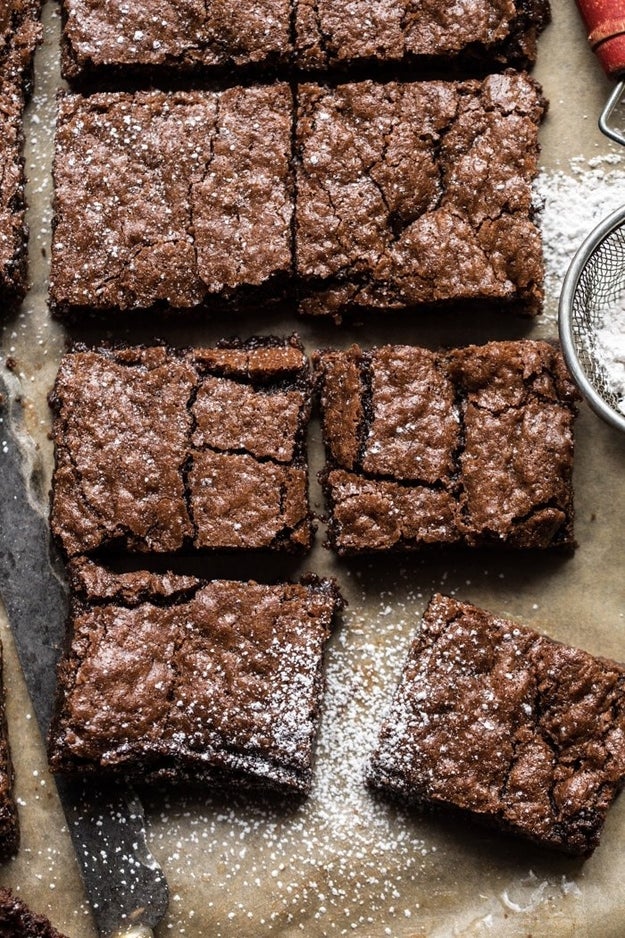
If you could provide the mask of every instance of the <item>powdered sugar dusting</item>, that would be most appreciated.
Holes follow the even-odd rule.
[[[573,159],[566,170],[542,171],[534,186],[536,204],[541,209],[540,222],[543,234],[545,273],[546,316],[554,320],[557,313],[557,303],[565,274],[574,255],[586,237],[596,225],[625,202],[625,159],[618,153],[586,160],[580,157]]]
[[[619,410],[625,415],[625,291],[614,304],[604,311],[602,325],[598,328],[594,338],[594,348],[599,368],[605,373],[609,389],[617,399]]]

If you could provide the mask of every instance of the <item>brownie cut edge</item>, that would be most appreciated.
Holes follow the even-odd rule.
[[[393,701],[382,725],[367,777],[370,786],[413,803],[456,811],[549,848],[588,857],[598,845],[608,810],[625,781],[625,666],[560,643],[527,628],[450,597],[435,595],[426,609],[420,629],[411,646]]]

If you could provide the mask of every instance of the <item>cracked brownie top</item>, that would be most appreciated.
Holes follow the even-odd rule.
[[[178,309],[200,307],[212,296],[228,297],[250,288],[254,294],[271,283],[274,295],[278,295],[280,277],[290,276],[292,199],[290,171],[292,100],[288,85],[278,84],[272,86],[229,89],[221,92],[148,92],[65,96],[60,99],[55,152],[55,225],[52,249],[50,298],[58,315],[83,310],[125,310],[161,307]]]
[[[532,182],[537,172],[538,128],[545,106],[537,85],[525,74],[509,72],[477,82],[378,83],[366,82],[329,87],[307,84],[298,88],[297,157],[296,267],[302,289],[301,310],[307,313],[340,315],[347,306],[398,308],[475,300],[515,303],[531,314],[541,311],[543,272],[540,233],[533,221]]]
[[[72,772],[119,771],[146,779],[157,777],[227,784],[236,781],[307,793],[311,783],[313,750],[323,686],[322,660],[335,612],[342,606],[335,582],[310,576],[298,584],[263,585],[252,582],[203,581],[190,577],[139,572],[117,575],[82,559],[71,564],[69,571],[74,600],[71,616],[69,649],[59,669],[59,707],[50,734],[51,764],[55,770]]]
[[[308,506],[305,432],[310,412],[311,384],[308,365],[296,336],[288,340],[262,339],[181,353],[160,347],[77,350],[63,357],[51,400],[54,411],[55,466],[51,518],[51,528],[68,556],[104,548],[165,552],[191,548],[279,548],[305,550],[311,545],[312,529]]]
[[[384,722],[368,776],[374,786],[419,802],[452,807],[547,846],[586,856],[597,846],[608,809],[625,780],[625,670],[622,666],[552,640],[528,628],[494,616],[467,603],[436,594],[426,610],[421,628],[410,650],[396,694]]]
[[[64,19],[62,68],[64,77],[78,82],[136,77],[163,78],[190,72],[215,71],[266,73],[268,69],[290,67],[323,70],[378,63],[409,63],[414,67],[445,64],[449,68],[479,68],[491,70],[503,65],[528,66],[536,60],[536,37],[548,18],[548,0],[473,0],[460,6],[433,2],[412,4],[405,0],[351,1],[348,11],[338,0],[256,0],[207,2],[203,0],[112,0],[62,0]]]
[[[577,394],[558,350],[548,343],[527,340],[491,343],[438,353],[412,346],[387,346],[366,351],[354,346],[346,351],[323,351],[315,357],[328,462],[323,479],[330,510],[330,543],[340,553],[415,547],[436,543],[464,543],[470,546],[500,545],[523,548],[573,545],[573,498],[571,482],[573,455],[573,424]]]

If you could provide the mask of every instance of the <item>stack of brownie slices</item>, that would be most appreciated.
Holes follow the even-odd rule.
[[[264,584],[237,579],[237,557],[252,551],[307,554],[315,536],[308,494],[307,426],[318,400],[327,458],[322,477],[329,519],[328,546],[339,555],[458,546],[537,550],[573,547],[573,429],[576,395],[558,350],[542,341],[509,341],[436,352],[408,345],[316,350],[309,360],[297,336],[223,341],[211,348],[75,347],[64,356],[52,395],[55,451],[51,529],[66,561],[72,606],[48,753],[54,771],[268,788],[305,795],[311,788],[314,745],[323,694],[323,655],[342,601],[336,582],[309,573],[297,583]],[[541,241],[532,203],[539,125],[547,104],[528,73],[548,11],[541,2],[472,0],[469,14],[395,1],[379,4],[356,0],[347,16],[341,0],[168,4],[162,18],[144,1],[63,0],[62,67],[72,89],[60,96],[56,136],[50,302],[53,315],[79,326],[92,316],[106,317],[111,330],[146,315],[221,317],[228,311],[274,307],[339,321],[353,314],[461,307],[539,313],[543,299]],[[556,848],[587,855],[596,846],[607,810],[625,778],[624,669],[447,598],[438,596],[429,607],[372,758],[368,782],[388,793],[457,810]],[[232,559],[232,580],[166,573],[155,558],[227,551]]]

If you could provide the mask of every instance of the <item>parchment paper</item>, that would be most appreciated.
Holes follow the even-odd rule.
[[[285,562],[281,571],[286,578],[308,569],[337,576],[349,604],[328,654],[328,685],[312,796],[305,805],[292,806],[206,793],[144,792],[151,847],[166,871],[171,891],[170,911],[156,934],[163,936],[359,935],[376,936],[584,936],[621,938],[625,933],[625,797],[611,810],[600,849],[585,863],[549,854],[511,839],[387,805],[373,798],[362,785],[362,769],[421,613],[434,589],[452,593],[596,653],[625,660],[625,527],[625,440],[582,406],[578,423],[575,477],[578,550],[573,557],[461,554],[383,558],[339,563],[321,547],[322,529],[314,552],[298,566]],[[36,92],[26,120],[32,288],[21,312],[6,323],[2,336],[2,356],[11,356],[25,402],[27,428],[34,442],[35,492],[47,493],[52,463],[47,398],[68,333],[50,320],[46,306],[54,97],[57,86],[59,21],[55,3],[48,2],[44,14],[46,40],[36,62]],[[95,931],[21,675],[4,615],[0,617],[0,636],[5,647],[8,712],[23,833],[20,856],[0,870],[0,884],[10,886],[72,938],[93,938]],[[462,320],[445,317],[393,317],[340,327],[294,318],[243,318],[189,325],[158,324],[156,334],[107,324],[71,335],[91,342],[105,336],[148,342],[158,337],[179,345],[212,342],[225,335],[300,331],[307,347],[400,341],[432,346],[522,336],[555,337],[557,296],[549,295],[545,315],[535,323],[504,316]],[[585,43],[584,30],[571,0],[553,0],[553,22],[541,40],[537,72],[552,106],[542,131],[543,167],[568,171],[569,159],[618,152],[596,129],[596,119],[610,88]],[[322,462],[319,426],[311,428],[312,500],[317,511],[323,507],[315,475]],[[228,575],[228,568],[204,558],[188,566],[206,576]],[[230,567],[230,573],[264,575],[257,562]]]

